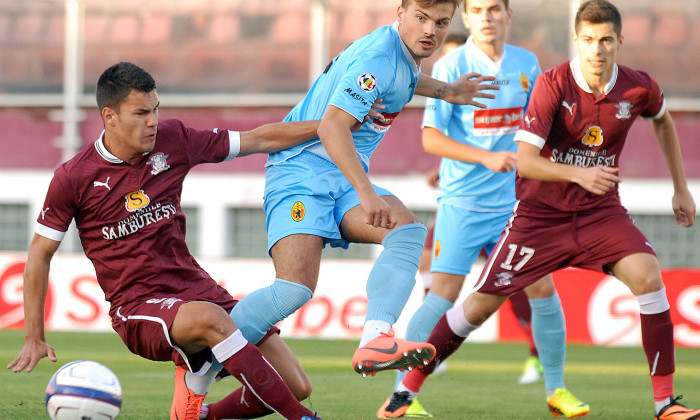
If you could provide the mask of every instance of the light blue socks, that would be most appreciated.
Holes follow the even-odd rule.
[[[558,294],[555,292],[551,297],[540,299],[529,299],[532,312],[531,324],[533,336],[539,356],[539,360],[542,365],[546,391],[551,391],[557,388],[564,388],[564,369],[566,354],[566,334],[565,319]]]
[[[426,227],[419,222],[397,227],[386,235],[382,243],[384,249],[377,259],[371,271],[366,285],[368,301],[366,320],[379,320],[389,322],[392,326],[400,315],[412,291],[415,281],[420,256],[427,233]]]
[[[429,292],[420,306],[414,314],[409,322],[406,332],[405,339],[409,341],[420,342],[425,342],[428,338],[433,329],[442,316],[453,306],[452,302],[436,294]],[[407,371],[397,371],[397,375],[395,388],[399,385],[407,373]]]
[[[256,344],[265,336],[268,330],[278,322],[284,319],[310,300],[313,292],[306,286],[277,278],[270,286],[259,289],[249,294],[239,301],[233,309],[230,315],[236,325],[248,342]]]

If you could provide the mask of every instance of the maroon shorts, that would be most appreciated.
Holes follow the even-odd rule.
[[[121,306],[112,311],[112,327],[118,334],[131,352],[147,359],[157,361],[167,361],[171,360],[177,365],[185,368],[195,373],[208,366],[212,361],[211,349],[206,349],[194,354],[187,354],[170,340],[169,330],[181,305],[193,301],[207,301],[217,304],[229,313],[238,301],[233,299],[223,288],[218,287],[205,297],[198,295],[185,293],[172,296],[153,296],[144,301],[140,301]],[[280,330],[273,326],[257,345],[262,344],[271,334],[279,334]]]
[[[475,289],[480,292],[506,296],[516,292],[532,284],[545,275],[569,266],[573,266],[608,273],[611,265],[626,256],[638,253],[656,254],[651,245],[622,206],[605,207],[584,212],[567,213],[555,212],[545,213],[528,209],[520,203],[515,209],[514,214],[484,268]]]

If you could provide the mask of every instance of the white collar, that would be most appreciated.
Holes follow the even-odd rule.
[[[124,162],[112,154],[108,151],[104,144],[103,138],[104,138],[105,131],[103,130],[100,136],[94,143],[95,148],[98,153],[102,158],[111,163],[119,164]]]
[[[593,93],[592,89],[590,88],[583,75],[580,65],[580,61],[578,56],[577,56],[569,62],[572,73],[575,81],[580,88],[586,92]],[[617,79],[618,73],[618,67],[617,63],[614,63],[613,71],[610,79],[603,89],[605,95],[608,95],[615,85]]]

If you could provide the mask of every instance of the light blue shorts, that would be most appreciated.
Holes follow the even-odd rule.
[[[459,275],[467,275],[483,248],[489,255],[493,249],[512,214],[511,210],[500,212],[478,212],[469,210],[450,204],[439,204],[435,222],[431,271]]]
[[[308,234],[324,238],[324,247],[326,243],[333,247],[348,247],[349,242],[341,237],[339,226],[345,213],[360,203],[356,191],[335,164],[310,152],[303,153],[280,163],[267,167],[263,208],[266,214],[266,225],[268,236],[268,252],[278,240],[293,234]],[[393,195],[388,190],[372,185],[379,196]]]

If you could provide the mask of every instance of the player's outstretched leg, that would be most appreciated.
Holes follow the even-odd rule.
[[[366,320],[360,344],[352,359],[353,369],[364,376],[388,369],[410,369],[428,364],[433,358],[435,351],[433,346],[425,343],[416,343],[395,338],[390,330],[391,326],[399,317],[413,289],[420,255],[427,232],[426,227],[417,222],[396,227],[383,238],[382,243],[384,249],[377,259],[370,273],[367,284],[368,303]]]

